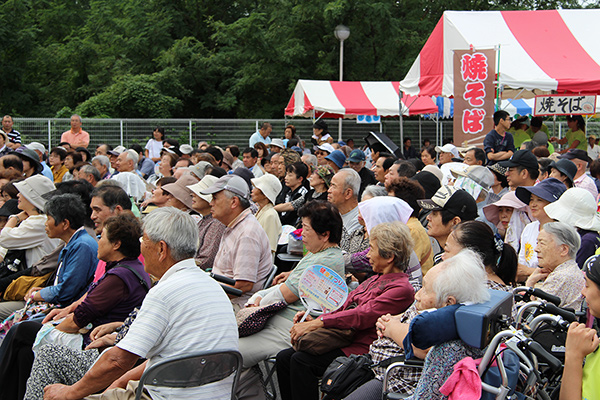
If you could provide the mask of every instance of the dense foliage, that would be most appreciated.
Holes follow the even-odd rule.
[[[343,23],[351,28],[351,36],[345,43],[344,80],[402,80],[444,10],[535,9],[580,6],[575,0],[262,0],[0,0],[0,112],[17,116],[64,117],[75,111],[86,117],[145,118],[193,117],[198,118],[280,118],[297,79],[323,79],[334,80],[338,78],[339,43],[333,33],[334,26]]]

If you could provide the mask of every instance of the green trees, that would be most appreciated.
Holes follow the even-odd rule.
[[[239,0],[235,2],[211,0],[0,0],[0,101],[0,112],[26,116],[53,116],[70,109],[85,116],[124,117],[267,118],[280,117],[297,79],[338,79],[339,43],[333,34],[333,28],[341,22],[351,28],[351,36],[345,44],[344,79],[349,80],[401,80],[411,65],[445,8],[477,10],[523,8],[525,3],[509,0],[427,0]],[[578,5],[571,0],[530,0],[525,6],[535,8],[569,7]]]

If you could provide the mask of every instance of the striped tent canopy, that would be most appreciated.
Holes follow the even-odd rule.
[[[402,114],[406,116],[424,114],[437,112],[437,106],[430,97],[420,97],[403,95],[400,103],[399,82],[335,81],[309,80],[299,80],[285,110],[285,115],[290,116],[337,118],[341,117],[348,118],[354,118],[359,115],[398,116],[402,105]]]
[[[400,83],[400,90],[409,95],[453,97],[453,50],[478,49],[498,49],[499,63],[496,67],[500,86],[516,89],[555,91],[562,94],[600,94],[600,50],[597,27],[600,16],[600,9],[576,10],[510,11],[445,11],[405,78]]]

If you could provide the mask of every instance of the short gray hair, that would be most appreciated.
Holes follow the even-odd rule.
[[[241,207],[244,210],[250,207],[251,203],[250,203],[249,199],[243,197],[239,195],[228,190],[223,190],[224,195],[228,198],[230,199],[234,197],[236,197],[239,199]]]
[[[311,171],[315,169],[317,167],[318,163],[317,157],[315,155],[311,154],[306,154],[301,157],[302,158],[304,158],[303,162],[305,162],[311,169]]]
[[[372,185],[368,185],[364,190],[362,196],[362,200],[364,200],[365,195],[370,195],[368,196],[375,197],[386,196],[389,194],[388,193],[384,186]]]
[[[135,168],[136,167],[139,160],[139,158],[138,154],[135,150],[131,149],[129,149],[125,151],[127,159],[133,161],[134,167]]]
[[[177,262],[185,259],[194,257],[197,251],[199,244],[199,233],[197,224],[190,215],[173,207],[162,207],[154,210],[145,217],[143,223],[143,230],[151,241],[156,242],[164,241],[170,249],[171,257]]]
[[[92,162],[96,160],[102,165],[108,168],[110,167],[110,161],[108,157],[104,155],[97,155],[92,158]]]
[[[377,225],[369,233],[370,240],[376,240],[380,256],[384,258],[394,258],[394,266],[403,272],[407,269],[413,250],[414,243],[409,229],[406,225],[399,221],[381,223]]]
[[[96,181],[100,181],[101,179],[100,173],[97,168],[91,165],[86,164],[80,168],[80,174],[82,173],[88,175],[92,175],[93,177]]]
[[[345,175],[344,180],[344,184],[343,189],[344,191],[349,188],[353,191],[353,195],[357,200],[359,195],[361,180],[360,175],[354,169],[350,168],[343,168],[338,171],[338,173],[344,173]]]
[[[480,256],[475,252],[469,249],[463,249],[456,255],[446,260],[440,264],[441,270],[433,284],[433,289],[436,295],[437,305],[441,307],[446,303],[447,299],[451,296],[455,298],[458,303],[482,303],[489,300],[490,296],[486,284],[488,279],[486,271]]]
[[[570,249],[568,254],[571,259],[575,259],[577,253],[581,244],[581,238],[577,231],[571,226],[563,222],[553,222],[544,224],[542,229],[547,233],[553,236],[554,240],[557,245],[565,245]]]

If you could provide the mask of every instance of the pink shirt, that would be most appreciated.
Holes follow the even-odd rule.
[[[61,142],[67,142],[74,148],[79,147],[83,147],[87,148],[89,144],[90,139],[89,137],[89,133],[83,130],[78,133],[74,133],[70,130],[65,132],[61,136]]]

